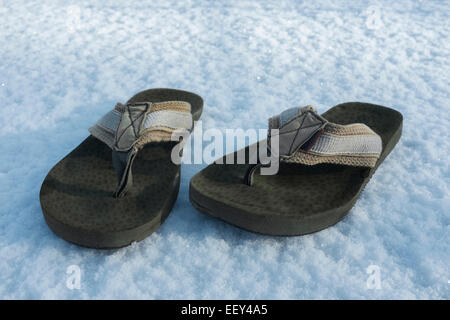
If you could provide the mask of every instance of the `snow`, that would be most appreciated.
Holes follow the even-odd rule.
[[[287,299],[319,298],[340,299],[450,299],[450,187],[449,152],[450,8],[446,1],[381,1],[365,2],[343,1],[257,1],[136,1],[133,5],[116,1],[55,1],[37,2],[0,0],[0,299],[14,299],[196,298]],[[88,135],[87,128],[119,101],[125,101],[136,92],[153,87],[173,87],[200,93],[205,101],[203,129],[265,128],[267,118],[289,107],[312,104],[322,113],[335,104],[350,101],[362,101],[394,107],[405,115],[402,140],[381,166],[348,216],[335,226],[315,234],[299,237],[271,237],[249,233],[199,213],[190,204],[188,198],[188,180],[207,164],[183,166],[180,194],[170,216],[158,230],[144,241],[119,250],[98,250],[82,248],[68,243],[52,234],[43,220],[39,202],[40,185],[50,168]],[[73,265],[80,267],[80,289],[69,290],[67,269]],[[369,286],[375,275],[380,280],[377,287]]]

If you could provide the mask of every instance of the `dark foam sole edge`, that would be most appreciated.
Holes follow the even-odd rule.
[[[400,125],[390,141],[389,141],[376,166],[365,180],[357,194],[348,202],[343,206],[329,210],[301,220],[290,217],[269,216],[255,215],[224,204],[204,196],[199,192],[190,183],[189,192],[189,197],[192,204],[198,211],[213,217],[217,218],[245,230],[261,234],[276,236],[295,236],[304,235],[320,231],[334,225],[343,219],[349,212],[354,205],[372,176],[378,167],[390,153],[401,137],[402,131],[402,125]]]
[[[67,241],[77,245],[89,248],[104,249],[115,249],[127,246],[134,242],[142,241],[155,231],[165,220],[168,216],[176,201],[179,192],[180,182],[180,171],[175,179],[176,182],[172,192],[165,205],[157,216],[152,220],[147,223],[136,228],[122,231],[103,233],[80,229],[66,225],[54,219],[42,209],[45,220],[47,224],[53,233]]]

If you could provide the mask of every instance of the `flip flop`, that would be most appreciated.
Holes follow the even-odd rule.
[[[263,158],[259,156],[256,164],[248,164],[255,152],[260,153],[258,147],[265,148],[263,143],[244,148],[246,164],[211,164],[192,178],[190,184],[190,199],[194,207],[202,212],[247,230],[268,235],[301,235],[315,232],[336,224],[349,212],[378,166],[392,150],[400,138],[402,130],[402,114],[392,109],[371,104],[354,102],[337,105],[320,116],[312,107],[294,108],[285,111],[269,120],[268,146],[278,137],[279,146],[278,150],[269,149],[271,157],[279,163],[279,172],[275,175],[261,175],[261,169],[268,166],[262,164]],[[229,155],[221,159],[220,163],[225,163]],[[238,151],[230,157],[237,159]]]
[[[180,165],[173,162],[171,156],[172,150],[180,141],[172,141],[174,136],[182,137],[193,129],[193,120],[198,120],[202,112],[203,102],[202,98],[194,93],[171,89],[151,89],[136,94],[125,104],[119,103],[93,126],[89,130],[91,135],[50,170],[41,187],[40,200],[43,214],[48,225],[55,234],[70,242],[87,247],[102,248],[117,248],[145,238],[158,228],[168,215],[177,197],[180,181]]]

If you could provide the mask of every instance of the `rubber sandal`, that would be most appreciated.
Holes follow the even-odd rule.
[[[203,102],[202,97],[189,92],[171,89],[151,89],[136,94],[125,104],[119,103],[89,130],[91,135],[52,168],[43,182],[40,193],[41,206],[47,224],[55,234],[70,242],[84,246],[98,248],[117,248],[145,238],[158,228],[168,215],[177,197],[180,181],[180,165],[173,163],[171,156],[172,149],[180,141],[172,141],[172,135],[189,134],[193,127],[193,120],[198,120],[202,112]]]
[[[338,105],[319,116],[311,106],[289,109],[269,120],[269,136],[265,145],[269,147],[278,130],[279,149],[269,154],[279,161],[279,172],[275,175],[261,175],[261,169],[265,167],[260,156],[255,164],[211,164],[192,178],[190,184],[190,200],[195,208],[202,212],[247,230],[268,235],[302,235],[318,231],[333,225],[339,221],[349,212],[372,175],[380,164],[392,150],[400,138],[402,130],[402,114],[392,109],[371,104],[353,102]],[[250,160],[254,149],[260,154],[261,141],[258,148],[245,147],[246,162]],[[220,163],[227,163],[224,156]],[[237,159],[237,151],[231,158]],[[275,135],[271,134],[273,128]]]

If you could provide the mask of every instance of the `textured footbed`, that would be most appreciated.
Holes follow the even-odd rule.
[[[193,177],[190,183],[190,200],[198,210],[247,230],[270,235],[300,235],[315,232],[335,224],[345,216],[354,204],[365,185],[378,166],[393,148],[401,136],[402,126],[402,116],[399,112],[385,107],[369,104],[353,102],[337,105],[321,115],[329,121],[340,124],[363,123],[369,126],[382,138],[383,150],[375,168],[371,169],[332,164],[323,164],[311,166],[306,165],[281,163],[279,173],[273,176],[254,174],[252,186],[245,184],[245,175],[250,165],[243,164],[212,164]],[[245,151],[248,158],[248,146]]]
[[[111,159],[112,152],[109,147],[94,137],[90,136],[52,168],[43,182],[40,193],[41,205],[46,222],[54,233],[68,241],[84,246],[99,248],[112,248],[121,247],[143,239],[153,232],[164,220],[172,208],[178,194],[180,178],[180,166],[171,162],[171,151],[176,142],[150,143],[140,150],[133,164],[133,188],[122,198],[113,198],[113,193],[117,185],[117,178]],[[136,94],[127,102],[158,102],[174,100],[190,102],[194,120],[198,120],[202,111],[203,101],[198,95],[185,91],[170,89],[151,89]]]

